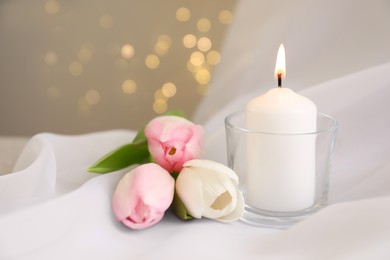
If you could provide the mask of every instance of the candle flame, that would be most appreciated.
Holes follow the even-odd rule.
[[[285,49],[282,43],[279,48],[276,61],[275,72],[275,78],[285,78],[286,74],[285,56]]]

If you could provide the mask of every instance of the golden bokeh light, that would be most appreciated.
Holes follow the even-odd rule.
[[[220,23],[225,24],[230,24],[232,22],[233,18],[233,14],[228,10],[223,10],[219,13],[218,18]]]
[[[203,64],[205,60],[205,58],[204,54],[198,51],[196,51],[191,54],[190,59],[191,64],[193,64],[195,66],[199,66]]]
[[[154,69],[158,68],[158,67],[160,63],[160,59],[158,58],[159,57],[153,54],[148,55],[145,59],[145,65],[150,69]]]
[[[69,66],[68,68],[69,72],[72,76],[80,76],[83,72],[83,65],[79,62],[72,62]]]
[[[181,7],[177,9],[176,14],[176,19],[181,22],[185,22],[189,20],[191,16],[191,13],[189,9],[185,7]]]
[[[88,116],[90,113],[91,106],[88,103],[85,98],[85,96],[83,96],[79,98],[78,103],[78,110],[81,115]]]
[[[154,99],[157,100],[161,99],[162,100],[166,100],[168,99],[167,96],[165,96],[162,90],[163,89],[157,89],[154,93]]]
[[[155,45],[155,49],[154,47],[155,52],[159,55],[165,55],[169,50],[171,46],[172,42],[171,38],[167,35],[160,35]]]
[[[46,13],[51,14],[56,14],[58,13],[60,9],[60,5],[59,5],[58,1],[54,0],[49,0],[45,3],[44,8],[46,12]]]
[[[135,53],[135,50],[133,46],[129,44],[126,44],[121,47],[121,56],[126,59],[129,59],[133,57]]]
[[[183,38],[183,45],[187,48],[191,48],[195,47],[197,43],[197,39],[195,35],[191,34],[186,34]]]
[[[93,51],[91,47],[85,46],[84,46],[80,48],[78,55],[79,60],[84,63],[88,63],[91,59],[93,55]]]
[[[162,94],[166,97],[170,98],[176,95],[177,89],[175,85],[171,82],[166,82],[162,87]]]
[[[211,48],[212,44],[211,40],[207,37],[203,37],[199,39],[197,43],[197,46],[200,51],[205,52],[209,51]]]
[[[51,99],[56,99],[60,97],[60,91],[58,87],[50,86],[52,87],[47,88],[46,93],[47,97]]]
[[[153,109],[156,113],[161,114],[162,114],[167,111],[168,105],[166,101],[167,100],[162,99],[158,99],[154,101],[153,105]]]
[[[211,75],[209,71],[205,69],[201,69],[196,72],[195,77],[196,80],[199,84],[204,85],[208,84],[211,79]]]
[[[219,52],[215,50],[211,50],[213,51],[208,52],[206,56],[206,58],[207,62],[211,65],[215,65],[219,64],[221,60],[221,56]]]
[[[49,66],[53,66],[57,64],[58,62],[58,56],[56,52],[50,51],[46,53],[44,59],[45,63]]]
[[[135,81],[130,79],[126,80],[122,83],[122,91],[127,94],[131,94],[135,92],[137,89],[137,85]]]
[[[99,19],[99,26],[104,29],[108,29],[112,27],[113,27],[114,23],[114,20],[112,16],[108,14],[106,14],[102,15]]]
[[[85,95],[85,101],[90,105],[94,105],[98,103],[99,103],[100,99],[101,99],[101,95],[100,94],[97,90],[91,89],[92,90],[88,90]]]
[[[197,91],[200,95],[205,96],[207,93],[208,89],[208,85],[198,85],[197,87]]]
[[[211,21],[209,19],[205,18],[202,18],[197,21],[197,29],[201,32],[206,32],[210,31],[211,27]]]
[[[195,73],[200,67],[201,66],[196,66],[191,63],[191,61],[190,59],[187,63],[187,70],[190,72]]]

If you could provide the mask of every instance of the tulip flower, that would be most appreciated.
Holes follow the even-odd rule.
[[[142,229],[153,225],[159,222],[170,205],[173,199],[174,193],[174,178],[165,169],[154,163],[149,163],[137,167],[126,174],[124,176],[120,181],[113,196],[112,208],[117,219],[127,226],[133,229]]]
[[[244,200],[242,195],[238,188],[238,178],[234,171],[224,165],[213,161],[196,159],[186,162],[176,181],[176,191],[187,211],[192,217],[197,218],[204,217],[224,222],[234,221],[238,219],[242,216],[244,209]]]
[[[200,158],[203,144],[203,129],[201,125],[196,125],[184,118],[176,116],[161,116],[155,118],[149,122],[145,128],[145,135],[147,139],[149,152],[155,161],[157,163],[171,173],[174,172],[180,172],[185,162],[192,159]]]

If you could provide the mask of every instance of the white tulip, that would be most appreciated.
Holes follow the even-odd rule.
[[[189,214],[195,218],[199,218],[204,217],[224,222],[234,221],[238,219],[242,216],[244,209],[244,200],[242,195],[238,188],[238,178],[235,172],[223,164],[207,160],[195,159],[186,162],[176,181],[176,190],[185,207]]]

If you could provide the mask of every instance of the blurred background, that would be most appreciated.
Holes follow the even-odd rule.
[[[30,136],[40,132],[53,132],[63,134],[75,134],[121,128],[128,129],[138,129],[155,116],[170,110],[180,110],[191,117],[198,103],[207,93],[208,87],[213,75],[213,70],[223,58],[220,52],[221,44],[226,30],[234,19],[234,9],[236,0],[219,0],[215,1],[201,0],[194,1],[174,0],[161,1],[149,0],[115,0],[84,0],[80,1],[62,0],[1,0],[0,8],[0,135],[14,135]]]

